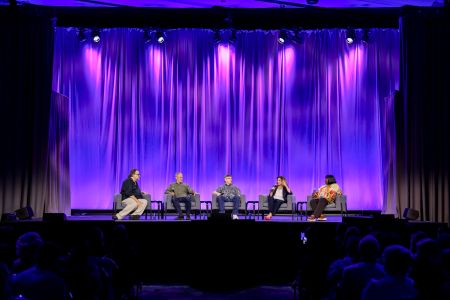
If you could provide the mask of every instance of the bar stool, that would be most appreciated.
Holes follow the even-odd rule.
[[[307,201],[298,201],[296,204],[296,218],[297,222],[300,215],[300,221],[302,221],[304,215],[306,221],[307,217]]]
[[[208,217],[208,213],[212,214],[212,201],[208,200],[204,200],[200,201],[200,209],[199,218],[201,219],[203,214],[204,215],[206,219]],[[202,204],[205,204],[205,209],[202,209]]]
[[[164,219],[164,206],[163,201],[157,200],[153,200],[149,201],[148,205],[145,211],[145,219],[149,218],[148,217],[148,212],[150,212],[150,218],[151,220],[153,216],[156,219]],[[152,205],[152,204],[156,203],[157,207],[157,210],[155,211],[153,210]]]
[[[248,206],[251,205],[252,205],[252,208],[253,214],[252,218],[255,219],[257,216],[256,204],[260,203],[258,202],[260,201],[248,201],[246,202],[245,211],[245,219],[247,219],[247,217],[249,214]],[[258,213],[259,215],[259,210]]]

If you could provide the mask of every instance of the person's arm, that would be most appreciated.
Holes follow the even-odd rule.
[[[273,197],[274,194],[276,189],[276,185],[275,185],[270,189],[269,193],[269,197]]]
[[[223,191],[223,187],[221,187],[223,186],[219,187],[212,193],[215,194],[216,196],[220,196],[221,195]]]
[[[190,194],[195,195],[196,194],[192,188],[188,185],[186,183],[187,190],[189,195]]]
[[[170,184],[165,191],[165,194],[168,194],[173,196],[175,194],[174,191],[173,184]]]
[[[284,187],[285,187],[288,194],[292,194],[292,192],[288,185],[287,184],[287,183],[284,179],[283,182],[282,181]]]
[[[235,187],[237,194],[237,196],[241,197],[241,193],[240,189],[236,186]]]
[[[130,180],[125,180],[122,185],[121,194],[125,196],[125,198],[130,198],[128,197],[132,196],[132,186],[130,182]]]

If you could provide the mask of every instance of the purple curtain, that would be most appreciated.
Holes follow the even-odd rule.
[[[399,88],[399,32],[394,29],[371,29],[369,43],[345,44],[345,29],[303,31],[302,42],[282,45],[277,42],[278,31],[237,31],[235,43],[215,44],[213,31],[204,29],[182,29],[167,31],[165,44],[145,43],[143,31],[138,29],[102,29],[100,44],[79,43],[75,29],[58,27],[55,38],[53,88],[70,98],[70,180],[72,209],[110,209],[112,204],[112,195],[119,191],[121,183],[131,168],[138,167],[142,175],[141,189],[152,194],[152,199],[162,199],[163,190],[173,180],[176,171],[182,171],[186,182],[201,194],[202,199],[210,199],[212,191],[222,184],[225,173],[233,174],[233,181],[247,196],[247,200],[256,200],[259,194],[266,194],[278,175],[284,175],[297,198],[303,199],[322,183],[326,174],[334,174],[348,198],[349,209],[382,209],[385,187],[382,155],[386,145],[382,134],[380,102]]]

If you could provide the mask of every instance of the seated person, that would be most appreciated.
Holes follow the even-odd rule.
[[[335,177],[332,175],[326,175],[325,180],[325,184],[320,187],[318,191],[314,192],[312,196],[314,198],[310,202],[313,212],[313,214],[309,217],[308,217],[307,221],[317,221],[315,220],[323,221],[327,221],[326,217],[322,213],[327,204],[333,203],[336,199],[336,195],[342,195],[342,192],[336,181]]]
[[[172,196],[172,201],[178,215],[176,220],[184,220],[180,205],[180,202],[183,202],[185,204],[186,216],[186,220],[190,220],[190,216],[191,206],[192,197],[195,193],[187,184],[183,183],[183,175],[181,172],[177,172],[175,176],[176,182],[169,185],[169,186],[164,193]]]
[[[267,198],[268,203],[268,207],[269,213],[263,218],[266,220],[270,220],[278,211],[281,205],[282,204],[287,202],[287,196],[292,194],[291,190],[287,184],[285,177],[281,176],[277,176],[277,182],[271,189]]]
[[[144,211],[148,202],[142,195],[146,193],[141,191],[137,182],[140,178],[140,174],[139,170],[135,169],[131,169],[130,173],[127,179],[123,182],[121,190],[122,200],[122,204],[125,204],[125,206],[120,212],[113,216],[113,220],[122,220],[126,216],[132,212],[131,219],[138,220]]]
[[[225,213],[224,202],[233,202],[232,220],[236,220],[239,219],[238,214],[239,206],[240,208],[241,193],[239,188],[232,184],[232,176],[228,174],[224,176],[225,184],[217,188],[213,193],[217,196],[217,200],[219,208],[219,213]]]

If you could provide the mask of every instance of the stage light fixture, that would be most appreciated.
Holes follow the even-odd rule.
[[[278,43],[283,44],[285,44],[287,40],[287,32],[285,30],[281,30],[279,34],[278,39],[277,38]]]
[[[159,31],[156,34],[156,39],[159,44],[163,44],[165,41],[165,37],[163,32]]]
[[[348,30],[347,28],[346,40],[347,44],[353,44],[353,42],[354,42],[356,38],[356,34],[354,29],[350,28]]]
[[[98,29],[94,29],[91,34],[93,41],[96,43],[100,42],[100,33]]]

